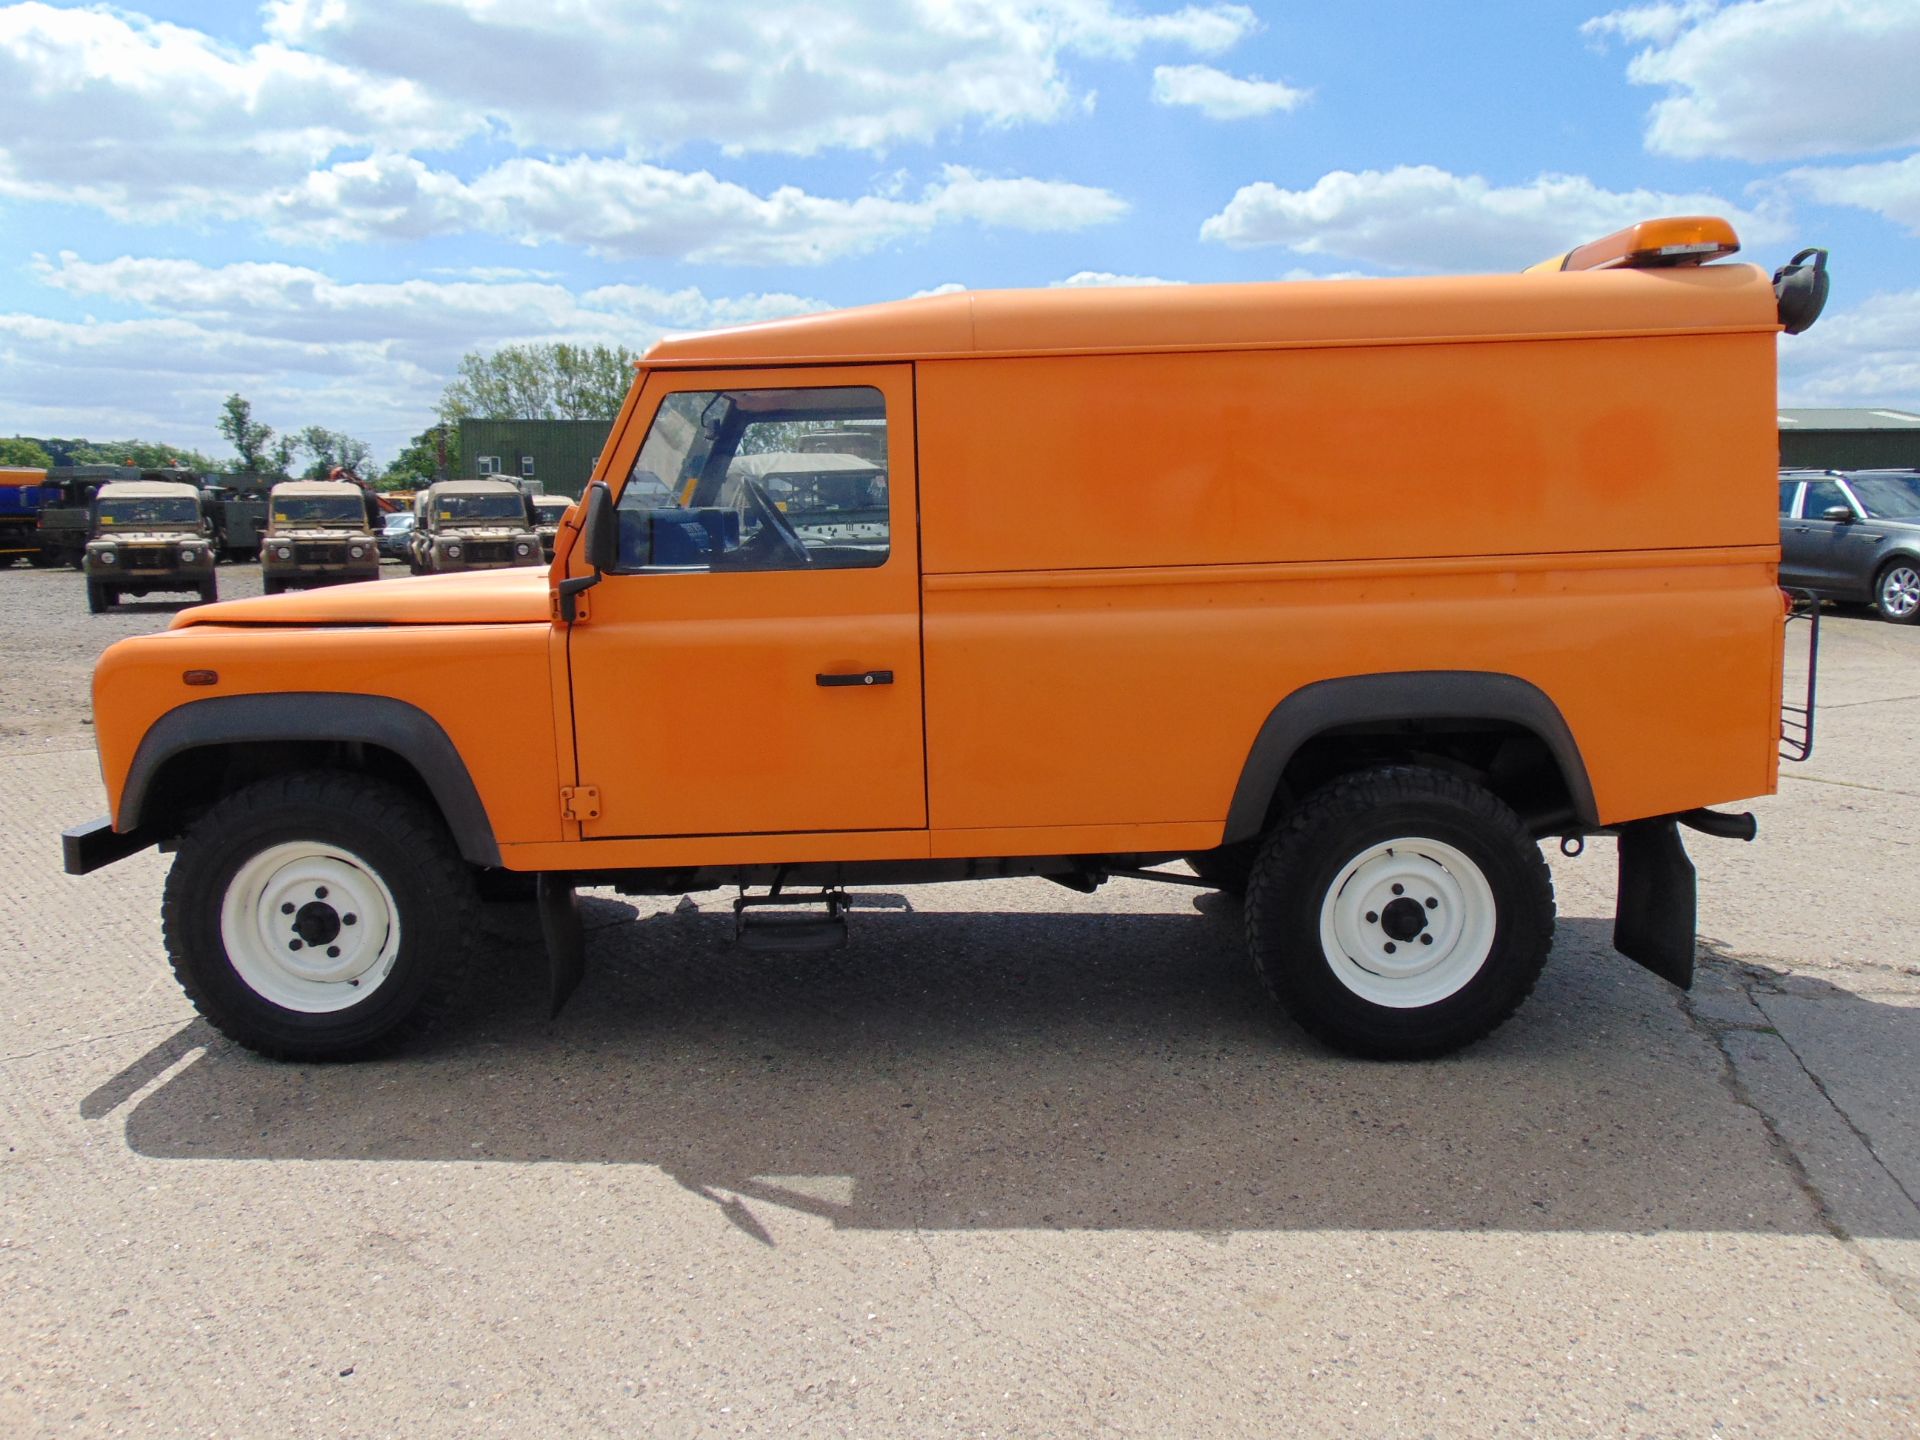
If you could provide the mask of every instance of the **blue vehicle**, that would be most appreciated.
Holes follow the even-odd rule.
[[[36,565],[46,564],[36,528],[42,506],[53,503],[59,492],[46,484],[46,471],[38,468],[0,467],[0,566],[8,566],[21,557]]]

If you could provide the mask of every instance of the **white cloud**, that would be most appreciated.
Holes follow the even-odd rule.
[[[1876,295],[1839,315],[1829,312],[1811,331],[1781,340],[1781,404],[1789,405],[1887,406],[1920,410],[1920,289]]]
[[[1895,161],[1834,168],[1806,167],[1790,170],[1781,178],[1786,187],[1821,203],[1855,207],[1873,211],[1907,228],[1911,234],[1920,235],[1920,153]]]
[[[1118,274],[1112,272],[1083,270],[1051,283],[1052,288],[1084,288],[1183,285],[1188,282],[1180,280],[1169,280],[1153,276]]]
[[[1127,211],[1126,203],[1103,189],[1064,182],[982,176],[962,167],[948,166],[914,198],[874,193],[849,200],[816,196],[789,185],[763,195],[705,172],[681,172],[638,161],[577,156],[564,160],[513,158],[466,183],[408,156],[379,155],[311,174],[301,185],[263,198],[262,211],[272,232],[285,239],[360,240],[375,237],[406,239],[435,234],[483,231],[530,245],[561,242],[617,259],[664,258],[731,264],[814,264],[862,253],[946,226],[969,223],[1030,232],[1072,230],[1116,220]]]
[[[1329,172],[1306,190],[1286,190],[1264,181],[1242,187],[1222,211],[1203,222],[1201,237],[1239,249],[1281,245],[1299,254],[1333,256],[1397,269],[1450,271],[1518,268],[1640,220],[1671,214],[1712,213],[1727,217],[1746,241],[1781,239],[1785,232],[1773,211],[1736,208],[1712,195],[1605,190],[1585,177],[1544,175],[1522,185],[1496,186],[1479,176],[1460,176],[1433,166],[1401,166],[1389,171]]]
[[[387,457],[431,419],[433,406],[462,352],[518,342],[606,343],[642,348],[669,330],[707,328],[824,309],[824,302],[790,294],[707,295],[698,290],[613,284],[576,295],[564,286],[536,279],[346,282],[307,266],[251,262],[212,266],[191,261],[127,256],[95,263],[66,253],[36,259],[32,272],[43,286],[131,317],[64,321],[26,313],[0,314],[0,391],[41,429],[123,434],[134,428],[214,453],[225,450],[213,429],[222,398],[236,388],[250,397],[262,419],[279,426],[321,423],[364,437]]]
[[[1254,77],[1240,78],[1204,64],[1156,67],[1153,73],[1152,99],[1159,105],[1195,107],[1210,119],[1223,120],[1250,118],[1281,111],[1292,111],[1309,99],[1310,92]]]
[[[337,149],[389,142],[430,147],[454,142],[471,127],[458,109],[430,98],[410,80],[359,75],[330,61],[272,44],[241,51],[224,46],[197,31],[107,10],[65,10],[30,2],[0,8],[0,94],[5,96],[7,123],[0,135],[0,196],[88,203],[120,217],[170,218],[297,178]]]
[[[268,32],[281,43],[373,75],[413,74],[427,55],[443,91],[493,120],[521,147],[618,148],[655,156],[687,142],[715,143],[728,150],[809,153],[828,148],[878,149],[932,138],[963,124],[1007,125],[1052,121],[1086,102],[1062,66],[1072,56],[1130,57],[1150,45],[1218,55],[1258,27],[1257,17],[1242,4],[1199,4],[1147,14],[1111,0],[804,0],[771,7],[753,0],[704,0],[698,7],[660,4],[641,7],[576,0],[517,7],[497,0],[274,0],[266,9]]]
[[[1628,62],[1628,79],[1670,92],[1652,108],[1645,142],[1652,151],[1683,157],[1725,156],[1761,163],[1809,156],[1858,153],[1920,145],[1920,5],[1911,0],[1741,0],[1727,5],[1695,0],[1691,3],[1632,6],[1588,21],[1582,32],[1599,41],[1611,36],[1646,46]]]

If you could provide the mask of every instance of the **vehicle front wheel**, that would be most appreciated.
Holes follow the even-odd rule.
[[[198,1011],[227,1037],[270,1058],[305,1060],[349,1058],[381,1048],[420,1022],[430,999],[461,959],[476,898],[472,877],[441,821],[406,793],[384,782],[353,774],[312,770],[260,781],[217,802],[184,836],[166,883],[163,910],[165,942],[175,974]]]
[[[1874,589],[1874,606],[1881,618],[1894,623],[1913,623],[1920,619],[1920,563],[1907,558],[1900,558],[1887,565],[1876,579]]]
[[[1539,847],[1510,808],[1486,790],[1447,772],[1412,766],[1376,769],[1338,779],[1310,796],[1269,836],[1253,868],[1246,904],[1248,939],[1254,965],[1271,996],[1306,1030],[1343,1051],[1376,1058],[1418,1058],[1445,1054],[1478,1040],[1507,1019],[1531,991],[1545,963],[1555,923],[1551,879]]]
[[[286,589],[284,581],[278,578],[264,578],[262,584],[262,592],[266,595],[276,595],[282,593]]]
[[[217,579],[210,579],[198,585],[197,590],[199,603],[215,603],[218,599],[218,586]]]
[[[104,582],[89,580],[85,583],[89,613],[95,614],[104,613],[116,603],[119,597],[114,587]]]

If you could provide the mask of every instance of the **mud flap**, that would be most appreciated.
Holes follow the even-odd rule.
[[[551,1018],[557,1016],[584,976],[584,934],[576,895],[569,875],[541,873],[537,879],[536,900],[548,961],[548,994]]]
[[[1618,831],[1619,874],[1613,944],[1618,951],[1661,978],[1687,991],[1693,983],[1696,936],[1696,875],[1671,816],[1625,823]]]

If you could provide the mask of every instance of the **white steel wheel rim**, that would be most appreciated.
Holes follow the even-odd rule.
[[[1458,993],[1481,971],[1492,949],[1498,913],[1491,886],[1477,864],[1457,848],[1431,839],[1405,836],[1373,845],[1347,861],[1327,890],[1319,912],[1322,950],[1334,975],[1345,988],[1366,1001],[1398,1010],[1433,1005]]]
[[[1920,605],[1920,572],[1909,566],[1898,566],[1888,571],[1881,583],[1881,602],[1889,613],[1902,618],[1912,614]]]
[[[242,981],[261,998],[288,1010],[310,1014],[334,1013],[364,1001],[390,977],[399,951],[400,923],[392,893],[371,866],[351,852],[316,840],[277,844],[254,855],[236,871],[223,896],[219,926],[227,957]]]

